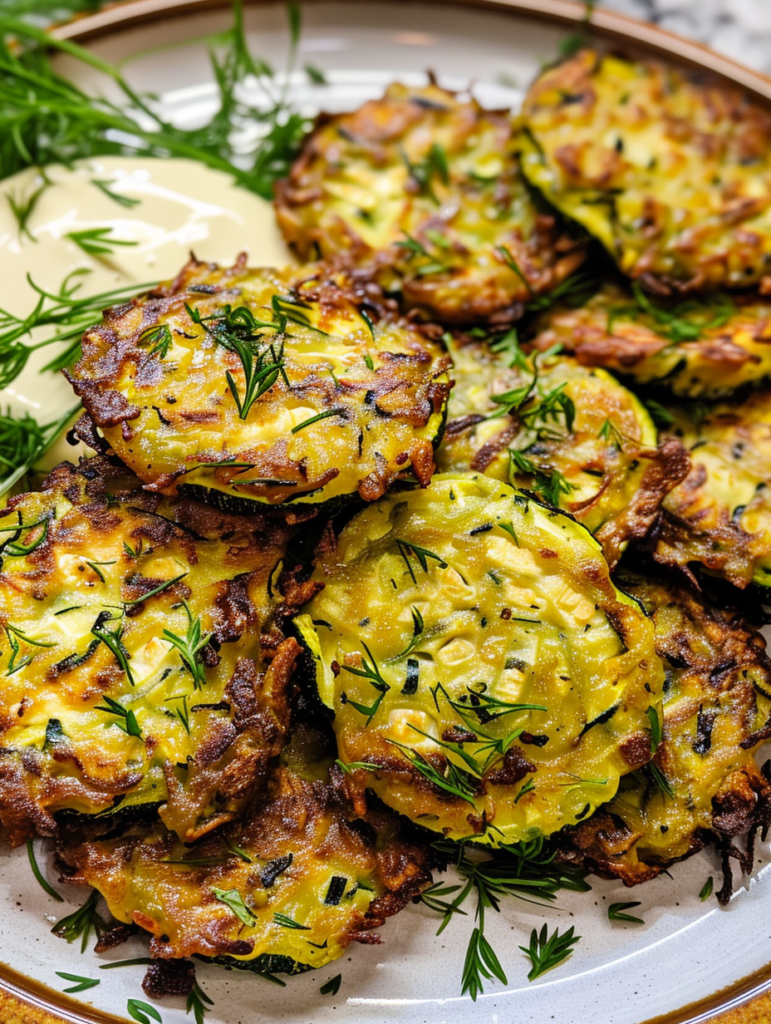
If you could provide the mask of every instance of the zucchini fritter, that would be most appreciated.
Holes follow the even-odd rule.
[[[771,588],[771,390],[765,389],[751,394],[745,401],[702,406],[667,407],[674,420],[672,429],[691,452],[692,467],[688,475],[664,500],[663,513],[648,542],[657,561],[689,571],[694,563],[723,578],[744,589],[752,583]]]
[[[163,958],[198,955],[228,966],[264,973],[297,973],[323,966],[341,955],[350,941],[378,941],[372,932],[431,882],[426,853],[407,839],[396,817],[386,810],[372,811],[364,821],[351,822],[351,810],[332,785],[282,766],[274,772],[266,801],[253,805],[241,819],[224,827],[192,848],[161,827],[149,830],[137,827],[117,838],[58,845],[60,858],[77,873],[69,880],[98,888],[117,920],[138,925],[151,934],[150,952]]]
[[[270,578],[285,550],[288,528],[261,517],[244,521],[183,500],[174,504],[138,489],[121,494],[97,459],[77,469],[65,463],[52,472],[42,491],[16,497],[0,515],[0,679],[0,818],[16,844],[36,832],[50,836],[55,830],[54,813],[65,809],[89,815],[140,804],[163,804],[159,812],[166,825],[189,841],[232,819],[264,781],[270,760],[280,750],[288,723],[286,688],[299,648],[295,641],[270,638],[275,656],[268,667],[260,652],[260,635],[271,616]]]
[[[627,591],[640,599],[654,620],[656,648],[668,671],[663,704],[663,734],[655,755],[656,774],[643,772],[624,779],[613,802],[570,833],[570,841],[602,874],[619,877],[629,886],[649,879],[673,863],[701,849],[709,841],[722,851],[727,880],[719,896],[725,902],[731,893],[730,857],[738,860],[747,873],[751,870],[754,835],[771,821],[771,787],[766,769],[758,770],[752,751],[771,735],[771,667],[764,638],[735,612],[714,608],[694,592],[661,580],[624,576],[622,582]],[[735,838],[746,837],[746,853],[732,846]]]
[[[424,332],[395,317],[375,286],[358,288],[350,278],[323,267],[277,271],[248,269],[242,258],[229,270],[192,261],[174,281],[123,306],[106,311],[102,325],[85,332],[82,357],[68,377],[112,450],[153,490],[173,494],[180,488],[240,511],[251,505],[317,504],[358,494],[365,500],[377,499],[399,474],[411,468],[422,483],[427,483],[433,468],[433,445],[441,432],[448,389],[447,356]]]
[[[533,296],[551,291],[583,261],[582,246],[562,231],[553,213],[537,206],[520,172],[517,155],[519,140],[509,112],[485,111],[473,100],[465,102],[433,83],[421,89],[392,84],[382,99],[369,102],[353,113],[321,117],[286,181],[277,185],[276,211],[283,234],[302,260],[345,253],[358,262],[373,260],[387,286],[402,289],[404,301],[447,323],[504,322],[521,317],[524,303]]]
[[[361,806],[366,787],[415,822],[457,839],[473,836],[487,842],[530,840],[580,820],[615,793],[619,777],[650,759],[646,711],[660,692],[664,672],[654,649],[652,626],[634,601],[614,588],[597,541],[572,519],[489,477],[469,474],[441,474],[424,490],[391,495],[359,514],[342,530],[336,549],[325,552],[315,574],[326,585],[295,622],[316,663],[317,683],[322,700],[333,709],[340,758],[350,765],[349,785]]]
[[[771,115],[738,90],[722,82],[705,80],[653,61],[636,62],[586,49],[543,73],[531,87],[523,104],[522,169],[529,180],[563,213],[576,220],[604,244],[623,272],[655,291],[743,287],[764,281],[771,264]]]
[[[656,384],[689,398],[716,398],[726,396],[746,385],[756,386],[771,379],[771,301],[754,293],[731,297],[724,293],[704,298],[692,298],[671,303],[650,300],[636,284],[631,292],[617,285],[607,285],[580,308],[557,308],[542,316],[536,325],[535,348],[547,349],[558,342],[584,366],[603,367],[624,375],[638,385]]]
[[[515,365],[483,344],[470,342],[452,349],[454,385],[448,405],[448,426],[436,457],[439,471],[475,470],[541,494],[546,500],[570,513],[600,539],[610,564],[615,564],[628,537],[645,535],[656,515],[662,498],[687,471],[687,459],[681,446],[674,442],[658,450],[656,429],[641,402],[602,369],[585,369],[573,359],[559,356],[537,357],[535,361],[517,357]]]

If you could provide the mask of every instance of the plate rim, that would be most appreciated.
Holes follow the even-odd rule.
[[[394,6],[435,6],[483,10],[576,29],[585,28],[594,36],[637,52],[676,60],[690,67],[708,71],[719,78],[741,88],[771,109],[771,76],[749,68],[701,43],[687,39],[656,25],[604,8],[587,9],[587,4],[576,0],[384,0]],[[80,15],[50,30],[55,38],[80,44],[153,22],[230,7],[232,0],[122,0],[108,5],[98,12]],[[37,1015],[26,1024],[121,1024],[125,1019],[83,1004],[0,962],[0,992],[17,1000]],[[771,967],[771,962],[759,970],[712,994],[671,1012],[650,1019],[640,1024],[705,1024],[717,1016],[747,1004],[771,990]],[[245,7],[275,6],[281,0],[243,0]],[[301,0],[304,4],[330,2],[326,0]],[[361,0],[335,0],[355,4]]]
[[[437,6],[481,9],[579,29],[584,26],[602,38],[659,56],[672,57],[689,66],[710,72],[741,87],[766,104],[771,104],[771,76],[755,70],[696,41],[690,40],[659,26],[610,10],[595,7],[587,15],[587,5],[579,0],[386,0],[394,6]],[[206,12],[230,6],[230,0],[124,0],[106,5],[99,13],[81,15],[53,29],[52,34],[58,39],[82,42],[128,28],[174,16]],[[243,0],[245,7],[271,6],[278,0]],[[325,0],[302,0],[303,3],[323,3]],[[355,4],[361,0],[340,0]]]

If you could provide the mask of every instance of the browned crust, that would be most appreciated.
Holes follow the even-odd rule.
[[[404,305],[438,317],[444,324],[506,324],[522,318],[527,300],[534,294],[547,293],[577,269],[585,259],[585,244],[566,233],[555,214],[531,210],[531,225],[514,224],[497,238],[497,245],[506,247],[525,280],[514,276],[503,288],[499,272],[505,269],[505,259],[493,245],[488,246],[490,267],[485,273],[460,238],[451,245],[455,256],[464,258],[441,272],[414,273],[397,244],[406,234],[431,247],[430,234],[446,227],[438,206],[419,214],[422,186],[418,175],[406,177],[402,209],[395,215],[388,242],[373,250],[353,223],[326,207],[331,198],[325,191],[327,174],[343,161],[366,160],[372,169],[384,171],[411,146],[411,141],[431,137],[440,123],[450,124],[451,149],[486,125],[495,131],[504,165],[491,195],[482,202],[469,176],[450,174],[451,198],[444,207],[476,203],[484,211],[493,200],[504,208],[523,190],[516,154],[516,132],[508,111],[486,111],[474,100],[460,102],[454,92],[439,88],[433,81],[425,88],[412,89],[394,83],[381,99],[369,101],[355,111],[338,115],[322,114],[307,137],[287,179],[276,183],[274,204],[278,223],[286,240],[301,259],[340,257],[364,268],[371,276],[386,279],[401,276]],[[452,151],[447,162],[452,169]]]
[[[738,725],[733,750],[722,749],[715,755],[720,759],[729,754],[742,765],[727,772],[707,795],[711,808],[709,827],[696,826],[690,835],[686,851],[676,856],[656,855],[641,844],[646,832],[634,829],[624,818],[623,801],[615,801],[581,824],[563,830],[557,840],[561,848],[560,856],[570,863],[583,865],[604,878],[619,878],[629,887],[655,877],[670,865],[712,844],[721,854],[724,879],[717,899],[727,903],[733,890],[731,862],[735,860],[745,874],[752,871],[756,834],[765,834],[771,823],[771,790],[769,762],[760,769],[746,752],[756,747],[771,730],[771,716],[759,730],[751,732],[758,696],[771,691],[771,665],[764,638],[735,610],[712,607],[686,587],[622,578],[622,585],[642,599],[655,618],[657,651],[681,692],[694,696],[695,705],[685,701],[664,719],[664,737],[655,755],[656,764],[678,793],[679,769],[672,731],[695,720],[693,746],[699,748],[702,757],[710,757],[710,728],[702,735],[703,708],[708,715],[711,696],[731,692],[731,716]],[[675,629],[667,617],[660,626],[657,616],[669,603],[678,609],[680,627]],[[641,779],[637,787],[643,792],[649,784]]]
[[[641,540],[646,536],[659,515],[662,501],[667,494],[688,475],[690,467],[690,457],[681,442],[677,438],[669,437],[664,439],[657,450],[651,453],[650,462],[643,477],[640,487],[623,513],[604,524],[596,534],[611,568],[617,565],[627,541]]]
[[[642,192],[643,184],[628,184],[639,168],[607,138],[628,124],[655,120],[664,129],[664,139],[715,171],[716,182],[694,182],[694,190],[712,187],[711,205],[704,204],[702,220],[681,226],[674,209],[659,198],[654,174],[635,221],[615,226],[616,257],[624,256],[624,270],[654,294],[690,293],[725,284],[735,288],[766,281],[767,221],[758,229],[753,219],[768,212],[771,193],[742,194],[742,180],[729,169],[757,165],[756,181],[762,181],[771,160],[771,113],[740,90],[706,74],[692,75],[653,59],[633,61],[638,73],[638,103],[634,103],[635,87],[630,84],[630,103],[611,110],[607,123],[602,121],[589,139],[555,145],[548,157],[569,188],[593,195],[635,188]],[[563,129],[560,138],[570,137],[571,123],[584,128],[608,97],[601,95],[596,76],[605,55],[585,48],[563,62],[544,71],[526,93],[522,114],[537,142],[545,142],[545,133],[558,126]],[[629,235],[645,244],[624,252]]]
[[[379,942],[373,932],[431,883],[428,852],[409,837],[397,817],[383,807],[372,810],[364,820],[351,821],[351,810],[333,786],[320,782],[307,782],[282,767],[272,774],[268,798],[253,805],[241,819],[206,837],[196,848],[196,856],[222,858],[223,867],[205,867],[186,874],[186,882],[200,891],[200,908],[212,907],[210,914],[196,912],[189,920],[184,910],[169,910],[162,925],[135,908],[134,921],[152,933],[151,954],[163,958],[180,958],[197,954],[205,956],[248,955],[252,942],[231,939],[232,925],[210,893],[212,885],[227,885],[227,843],[233,843],[263,861],[274,861],[292,850],[297,870],[301,870],[303,856],[323,856],[325,850],[350,857],[352,863],[369,864],[380,895],[371,903],[367,914],[355,914],[344,941]],[[121,839],[83,842],[81,837],[61,836],[57,850],[70,882],[111,889],[122,886],[125,874],[138,868],[146,879],[154,876],[159,886],[168,885],[165,875],[170,866],[164,864],[174,847],[172,836],[147,844],[148,830],[135,829]],[[257,888],[263,883],[251,871],[249,882]],[[180,907],[171,899],[169,907]]]

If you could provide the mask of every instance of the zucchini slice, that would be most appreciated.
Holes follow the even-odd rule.
[[[448,424],[436,458],[439,471],[474,470],[539,494],[544,500],[568,512],[599,538],[611,563],[615,562],[629,537],[643,535],[655,517],[661,499],[682,475],[683,454],[678,446],[659,451],[656,428],[639,400],[602,369],[583,368],[574,358],[543,354],[531,359],[516,353],[513,361],[482,343],[471,342],[452,346],[454,385],[448,405]]]
[[[658,562],[688,570],[694,564],[711,574],[722,576],[738,587],[745,588],[752,584],[771,589],[771,390],[765,389],[752,394],[743,402],[666,407],[673,420],[672,430],[690,450],[692,465],[689,475],[664,499],[662,520],[652,535],[654,556]]]
[[[401,289],[406,306],[420,308],[443,323],[505,322],[521,317],[525,301],[555,289],[583,260],[583,242],[572,240],[558,224],[553,212],[535,202],[518,166],[518,131],[508,112],[483,110],[473,99],[465,101],[435,84],[416,89],[397,83],[390,86],[382,99],[370,101],[353,113],[322,117],[308,139],[286,182],[277,183],[276,211],[285,239],[303,260],[341,254],[371,265],[388,288]]]
[[[734,838],[752,836],[771,821],[771,784],[756,763],[752,752],[771,735],[771,667],[764,638],[735,611],[715,608],[694,591],[660,579],[623,574],[622,586],[641,601],[653,618],[657,651],[667,666],[667,685],[661,706],[653,710],[651,723],[655,771],[647,769],[623,779],[613,802],[571,833],[571,841],[601,873],[615,875],[631,885],[649,879],[672,863],[702,849],[708,836],[723,852],[726,866]],[[730,896],[730,868],[722,898]],[[743,853],[737,859],[748,869]]]
[[[269,668],[261,658],[260,633],[268,629],[273,603],[270,582],[290,535],[286,527],[260,517],[240,521],[184,499],[175,504],[137,489],[120,493],[113,473],[96,459],[77,469],[64,463],[51,474],[41,491],[14,497],[0,515],[0,818],[16,844],[37,833],[53,835],[56,811],[68,810],[88,815],[158,803],[163,821],[188,841],[231,819],[264,783],[268,761],[281,747],[288,722],[286,688],[299,647],[292,639],[279,646]]]
[[[598,543],[576,521],[489,477],[462,473],[437,475],[428,489],[391,495],[356,516],[341,532],[336,550],[323,557],[315,574],[326,586],[294,622],[314,660],[319,696],[333,710],[340,760],[350,765],[348,779],[353,792],[371,788],[385,803],[420,824],[457,840],[472,837],[491,844],[533,839],[584,818],[614,795],[620,777],[649,759],[646,710],[660,692],[664,673],[653,646],[653,628],[636,603],[614,587]]]
[[[771,114],[734,87],[651,61],[634,61],[585,49],[559,65],[545,70],[527,92],[523,107],[524,131],[521,160],[526,177],[550,202],[601,241],[623,272],[660,293],[669,289],[744,288],[764,280],[771,255]]]
[[[98,888],[118,921],[137,924],[151,934],[150,953],[163,958],[197,955],[227,966],[263,973],[295,974],[322,966],[339,957],[353,939],[378,940],[370,934],[431,882],[426,852],[407,839],[395,815],[383,809],[369,813],[365,823],[351,823],[352,811],[331,784],[282,766],[273,771],[267,800],[256,802],[242,817],[191,848],[161,826],[151,829],[135,828],[121,837],[58,845],[60,858],[77,872],[72,880]]]
[[[249,270],[242,259],[228,270],[192,261],[172,283],[105,313],[103,324],[85,332],[82,357],[68,378],[110,447],[151,489],[172,495],[181,487],[240,512],[250,506],[320,505],[358,495],[366,501],[378,498],[398,475],[410,469],[425,484],[433,470],[433,447],[443,428],[449,361],[440,346],[419,329],[396,318],[375,287],[357,286],[346,275],[319,267],[283,271]]]
[[[697,399],[725,397],[745,386],[758,386],[771,379],[771,301],[753,292],[732,296],[724,292],[673,301],[650,298],[635,284],[631,289],[618,285],[607,285],[580,308],[556,308],[543,315],[535,324],[534,347],[545,350],[559,343],[586,367],[603,367],[623,375],[633,384],[662,386],[676,395]]]

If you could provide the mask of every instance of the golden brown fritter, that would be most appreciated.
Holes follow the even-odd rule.
[[[705,298],[693,298],[672,303],[648,298],[636,285],[633,290],[614,284],[607,284],[581,308],[558,307],[541,316],[534,326],[534,347],[545,350],[558,343],[586,367],[603,367],[626,376],[631,384],[658,385],[678,395],[693,398],[716,398],[726,396],[747,385],[757,386],[771,379],[771,302],[754,292],[730,297],[725,293]]]
[[[646,543],[660,563],[689,571],[695,566],[725,578],[740,589],[755,584],[764,588],[771,587],[771,389],[754,392],[743,402],[726,402],[709,406],[698,405],[667,408],[673,418],[672,430],[690,451],[692,467],[688,475],[664,500],[663,513]]]
[[[624,779],[614,800],[589,820],[568,832],[567,840],[602,875],[621,878],[628,886],[644,881],[711,842],[722,852],[726,879],[719,896],[725,902],[731,893],[730,859],[737,859],[744,870],[750,872],[755,833],[766,829],[771,818],[771,790],[767,769],[759,770],[752,752],[771,735],[771,666],[763,637],[736,612],[713,607],[695,592],[663,580],[622,575],[622,586],[641,601],[653,619],[657,652],[668,670],[663,703],[657,715],[663,731],[654,756],[654,768]],[[650,742],[656,746],[658,725],[651,722]],[[733,845],[736,838],[745,839],[745,851]]]
[[[602,242],[623,272],[657,292],[771,284],[771,114],[727,83],[695,76],[651,60],[635,61],[584,49],[564,62],[541,73],[524,100],[523,172],[562,213],[577,221]]]
[[[354,496],[375,501],[401,473],[411,469],[422,483],[428,483],[433,467],[433,444],[441,432],[448,389],[448,359],[440,345],[425,332],[398,318],[377,288],[326,267],[293,268],[286,271],[248,269],[243,257],[230,269],[191,262],[175,280],[127,304],[106,311],[101,325],[85,332],[82,358],[67,375],[110,448],[153,490],[173,495],[182,489],[228,508],[317,505]]]
[[[116,474],[98,458],[77,469],[64,463],[51,474],[41,491],[15,497],[0,514],[0,818],[16,844],[35,833],[50,835],[55,831],[54,813],[65,809],[87,815],[142,804],[160,804],[164,823],[189,841],[232,819],[265,781],[271,760],[280,751],[288,725],[287,686],[299,649],[295,641],[266,635],[270,664],[261,651],[261,633],[268,633],[276,596],[271,597],[271,577],[291,535],[284,524],[260,517],[241,520],[183,500],[172,503],[138,489],[121,492]]]
[[[163,959],[200,955],[230,966],[265,973],[296,973],[319,967],[339,957],[351,941],[378,942],[375,930],[431,882],[426,853],[407,838],[396,817],[382,809],[354,823],[349,807],[330,783],[284,766],[274,771],[267,798],[251,807],[240,820],[220,830],[191,848],[162,827],[133,828],[119,838],[59,843],[58,851],[71,881],[99,889],[117,920],[139,926],[151,935],[150,952]]]
[[[658,513],[663,496],[687,473],[688,459],[681,445],[672,441],[659,448],[656,429],[640,400],[602,369],[585,369],[573,358],[555,355],[527,359],[520,354],[495,353],[481,341],[452,346],[454,384],[448,406],[448,424],[435,460],[440,471],[474,470],[535,492],[569,513],[598,537],[612,566],[616,562],[629,538],[644,536]]]
[[[585,817],[614,794],[620,777],[649,760],[646,711],[658,699],[665,674],[654,649],[652,625],[634,601],[614,588],[598,542],[573,519],[502,483],[480,474],[438,474],[428,488],[390,495],[352,519],[319,561],[313,578],[326,584],[295,623],[313,657],[320,697],[333,711],[340,760],[353,766],[346,780],[359,808],[368,789],[412,820],[453,839],[473,838],[494,845],[546,836]]]
[[[404,303],[448,323],[505,322],[518,319],[528,298],[550,292],[583,261],[583,247],[564,232],[553,213],[535,203],[518,167],[518,132],[508,112],[483,110],[473,99],[465,102],[433,83],[419,89],[393,83],[382,99],[369,102],[353,113],[319,118],[286,182],[277,184],[276,210],[284,236],[302,260],[344,253],[357,262],[369,263],[387,285],[402,290]]]

